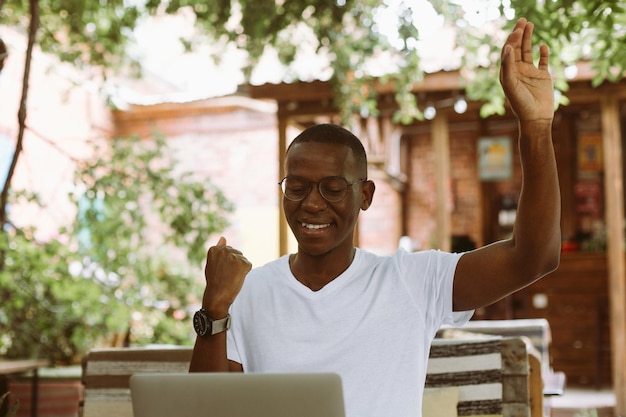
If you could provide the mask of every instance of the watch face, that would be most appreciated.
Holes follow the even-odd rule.
[[[194,329],[199,336],[204,336],[208,333],[209,329],[209,325],[208,318],[202,311],[197,311],[194,315],[193,319],[193,323]]]

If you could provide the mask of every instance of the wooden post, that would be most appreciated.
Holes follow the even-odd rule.
[[[446,109],[438,109],[432,125],[432,135],[435,170],[436,208],[436,227],[435,236],[436,248],[448,252],[451,248],[451,220],[448,205],[448,201],[450,178],[450,156],[448,119]]]
[[[613,385],[616,401],[615,416],[626,416],[626,285],[624,243],[624,192],[622,176],[623,169],[620,126],[619,105],[617,98],[612,95],[607,95],[602,98],[602,128],[605,177],[605,212],[607,235],[607,253],[610,308],[612,367]]]
[[[284,172],[284,161],[287,145],[286,147],[287,139],[287,118],[278,112],[278,176],[277,183],[283,178]],[[288,225],[283,213],[282,202],[282,191],[277,186],[278,199],[279,249],[279,255],[283,255],[288,253]]]

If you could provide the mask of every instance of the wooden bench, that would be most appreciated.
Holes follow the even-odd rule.
[[[457,411],[460,416],[542,417],[541,377],[539,358],[529,353],[525,342],[519,338],[493,337],[462,340],[435,339],[432,346],[426,382],[427,393],[454,386],[458,396]],[[148,348],[118,348],[94,349],[85,356],[83,363],[83,376],[84,392],[83,417],[133,417],[129,386],[130,375],[139,372],[187,372],[192,351],[190,347],[162,349]]]

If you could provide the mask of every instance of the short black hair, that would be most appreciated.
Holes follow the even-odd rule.
[[[357,169],[363,169],[367,174],[367,156],[363,145],[360,139],[347,129],[341,126],[333,124],[319,124],[309,127],[296,136],[287,149],[287,155],[292,146],[297,144],[309,142],[337,144],[345,146],[351,149],[357,165]]]

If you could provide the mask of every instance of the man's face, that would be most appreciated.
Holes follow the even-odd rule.
[[[338,249],[352,252],[353,244],[353,234],[360,210],[369,208],[373,192],[373,183],[360,183],[349,186],[344,198],[338,202],[329,202],[320,195],[318,184],[322,179],[329,177],[343,177],[351,184],[365,178],[365,171],[358,171],[351,149],[343,145],[323,143],[305,142],[293,146],[288,152],[285,163],[285,176],[296,176],[312,182],[312,186],[309,193],[300,201],[292,201],[283,197],[283,206],[286,219],[298,242],[300,251],[313,256],[324,255]]]

